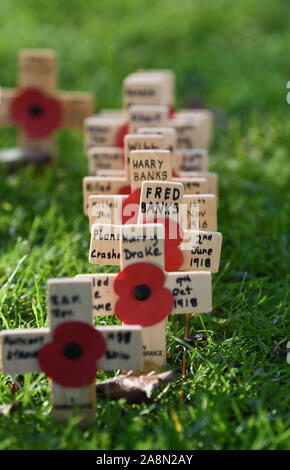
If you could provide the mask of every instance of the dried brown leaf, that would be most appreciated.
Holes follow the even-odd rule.
[[[175,377],[175,371],[167,371],[158,374],[134,376],[130,373],[118,376],[96,383],[96,391],[97,397],[108,397],[113,400],[117,400],[124,397],[129,402],[136,402],[147,401],[151,392],[161,387],[163,383],[168,383],[173,381]]]

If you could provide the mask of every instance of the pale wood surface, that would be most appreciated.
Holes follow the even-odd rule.
[[[88,211],[89,205],[88,200],[90,195],[101,195],[105,194],[110,195],[117,195],[121,188],[129,184],[126,178],[122,178],[113,176],[107,177],[92,176],[88,176],[83,179],[83,205],[84,214],[88,216]]]
[[[42,328],[40,329],[27,329],[3,330],[0,332],[2,365],[2,372],[6,374],[22,374],[27,373],[40,372],[40,369],[37,356],[40,348],[45,344],[51,340],[51,334],[49,328]]]
[[[95,176],[109,177],[114,176],[125,178],[126,176],[126,174],[125,169],[112,170],[106,169],[100,169],[96,172]]]
[[[56,150],[55,137],[52,135],[48,137],[39,139],[29,137],[21,128],[20,130],[18,139],[20,148],[25,149],[33,150],[38,151],[36,150],[47,152],[51,155],[54,155]]]
[[[150,75],[144,74],[138,73],[140,74],[131,74],[126,77],[123,81],[123,104],[125,109],[133,105],[167,105],[167,100],[166,91],[164,87],[164,78],[160,75]]]
[[[118,147],[92,147],[87,150],[88,161],[89,175],[96,175],[98,170],[122,170],[124,166],[123,155],[123,150]]]
[[[185,148],[183,149],[177,148],[172,163],[173,168],[177,174],[183,174],[184,176],[188,173],[193,172],[207,172],[209,164],[208,161],[208,153],[207,149],[189,149]]]
[[[12,101],[17,91],[16,89],[0,87],[0,126],[3,127],[9,127],[13,125],[13,123],[10,117],[10,109]]]
[[[49,325],[52,331],[61,323],[73,321],[81,321],[87,323],[92,323],[92,285],[91,280],[87,279],[63,278],[57,278],[47,280],[47,308],[49,320]]]
[[[127,196],[125,195],[90,195],[89,198],[88,216],[89,218],[89,226],[90,232],[92,226],[94,223],[115,224],[122,224],[122,205]]]
[[[183,178],[186,177],[186,178],[195,177],[201,177],[206,179],[207,181],[208,189],[205,193],[218,195],[218,175],[217,173],[209,172],[181,172],[180,171],[179,176]]]
[[[121,229],[122,225],[100,224],[93,224],[91,232],[90,247],[89,262],[92,264],[113,265],[120,266],[120,249]]]
[[[19,65],[19,88],[37,88],[48,94],[55,94],[57,87],[58,74],[57,57],[55,52],[51,50],[39,49],[24,49],[19,51],[18,59]]]
[[[222,240],[222,234],[218,232],[202,231],[184,231],[184,241],[181,243],[180,248],[183,254],[183,262],[180,268],[181,270],[190,271],[209,271],[213,273],[218,272],[221,252]]]
[[[142,223],[147,220],[152,222],[152,217],[156,216],[170,218],[179,223],[180,207],[183,201],[183,196],[184,188],[183,183],[163,181],[143,181],[141,188],[141,193],[138,219],[138,223]]]
[[[153,134],[155,133],[147,135],[139,134],[127,134],[124,139],[124,162],[126,176],[130,182],[130,152],[134,150],[150,150],[165,149],[165,139],[163,135],[159,134]]]
[[[76,275],[75,279],[88,279],[92,281],[93,297],[93,303],[92,307],[93,311],[93,316],[103,316],[114,315],[114,307],[117,297],[114,290],[113,285],[117,274],[111,273],[98,273],[96,274],[84,274]]]
[[[200,140],[202,144],[201,147],[205,148],[209,148],[211,144],[212,140],[213,130],[213,120],[214,120],[212,111],[205,109],[181,109],[176,112],[175,116],[178,118],[186,118],[191,117],[199,119],[200,122],[199,127],[199,132]]]
[[[96,408],[96,392],[94,383],[88,385],[84,387],[74,388],[64,387],[50,381],[50,386],[52,402],[52,415],[54,419],[64,421],[69,419],[73,415],[78,415],[82,422],[87,422],[95,416]]]
[[[129,133],[133,134],[136,133],[138,128],[147,126],[154,127],[166,127],[168,124],[168,106],[155,106],[151,105],[145,106],[139,105],[135,105],[130,107],[128,111],[129,117]]]
[[[174,177],[173,176],[172,181],[181,182],[184,186],[184,194],[208,194],[208,182],[206,178],[204,177],[198,177],[190,176],[182,177],[184,176],[180,177]]]
[[[189,229],[196,230],[200,230],[217,231],[217,199],[215,195],[211,194],[205,194],[193,195],[185,194],[183,200],[187,207],[187,225]]]
[[[137,262],[143,262],[155,264],[163,270],[164,268],[164,228],[162,224],[159,224],[132,225],[124,225],[121,229],[122,232],[120,250],[121,258],[120,256],[121,269]]]
[[[172,154],[172,158],[174,162],[174,157],[176,149],[177,141],[177,133],[175,129],[170,127],[141,127],[137,129],[137,132],[141,134],[158,134],[163,135],[164,139],[164,149],[169,150]]]
[[[107,349],[106,353],[98,362],[99,369],[102,369],[107,371],[126,370],[141,370],[143,366],[142,341],[143,329],[137,325],[119,325],[121,326],[105,327],[98,327],[97,329],[101,332],[105,339],[107,344]]]
[[[116,140],[117,136],[123,125],[125,125],[127,121],[125,117],[122,114],[118,115],[113,115],[100,114],[92,116],[85,119],[84,124],[84,141],[85,153],[89,147],[106,146],[112,147],[116,146]]]
[[[164,181],[170,181],[172,173],[171,160],[171,153],[167,150],[138,150],[130,152],[130,164],[131,186],[132,191],[133,191],[140,187],[143,181],[157,180]]]
[[[170,69],[139,69],[134,73],[148,77],[161,77],[163,84],[163,91],[165,96],[164,101],[165,105],[173,106],[175,105],[176,85],[176,79],[175,72]],[[159,103],[162,104],[164,103]]]
[[[174,307],[172,313],[178,314],[191,313],[206,313],[211,311],[212,305],[211,272],[183,272],[181,273],[167,273],[165,285],[172,293],[174,298]]]
[[[92,115],[94,111],[94,98],[93,94],[85,92],[71,91],[58,91],[57,96],[60,101],[62,105],[63,111],[62,127],[70,129],[83,129],[85,119]]]

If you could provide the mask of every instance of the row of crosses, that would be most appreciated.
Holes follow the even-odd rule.
[[[90,138],[84,141],[94,175],[84,178],[84,211],[89,217],[91,234],[90,263],[119,265],[120,273],[79,274],[74,278],[50,279],[47,284],[47,305],[49,324],[48,328],[2,331],[0,335],[2,354],[2,372],[9,374],[44,372],[51,382],[53,415],[58,419],[66,419],[75,412],[85,420],[94,416],[96,403],[95,379],[97,371],[133,370],[141,373],[162,372],[166,365],[166,325],[169,314],[189,314],[210,312],[212,307],[211,273],[218,271],[222,237],[217,230],[216,210],[217,204],[217,190],[216,175],[207,173],[207,166],[203,166],[204,173],[176,174],[172,167],[172,151],[174,147],[174,132],[166,130],[169,109],[173,104],[172,95],[174,88],[172,73],[152,73],[151,94],[157,100],[151,105],[142,102],[144,85],[141,72],[139,77],[127,77],[124,89],[124,100],[128,109],[129,120],[117,112],[87,119],[84,127]],[[25,51],[20,57],[20,93],[14,90],[4,90],[5,104],[0,113],[0,123],[8,125],[12,118],[22,124],[22,144],[24,148],[51,151],[53,131],[61,125],[59,103],[64,100],[63,96],[51,97],[55,92],[55,59],[49,52]],[[195,146],[189,140],[188,127],[195,128],[196,124],[189,118],[187,128],[178,118],[175,126],[179,134],[179,146]],[[123,326],[94,327],[93,316],[116,315]],[[39,128],[34,121],[43,114],[43,107],[47,98],[46,105],[54,107],[57,118]],[[102,159],[118,162],[117,166],[98,170],[98,165],[91,164]],[[25,103],[29,110],[29,117],[25,120],[15,105],[17,99]],[[83,119],[87,111],[80,101],[74,120]],[[36,90],[40,83],[46,96],[38,102]],[[106,128],[104,121],[111,124],[114,118],[118,125]],[[116,146],[110,150],[106,147],[111,138]],[[102,142],[102,149],[91,146],[91,139],[96,144]],[[206,154],[200,152],[202,163],[206,162]],[[66,105],[71,109],[70,99],[66,97]],[[137,95],[142,101],[133,105]],[[159,125],[160,133],[154,130]]]
[[[169,72],[166,87],[159,74],[146,75],[141,73],[126,78],[123,89],[126,113],[104,111],[98,115],[87,119],[85,123],[85,150],[87,155],[90,175],[83,179],[84,214],[88,215],[91,237],[89,260],[91,264],[120,266],[120,274],[106,274],[82,275],[93,279],[94,291],[94,315],[116,315],[126,325],[138,322],[143,328],[143,338],[144,372],[163,371],[166,361],[165,337],[167,317],[162,307],[166,310],[166,301],[160,296],[155,308],[150,307],[149,291],[154,293],[154,286],[158,283],[154,275],[154,269],[147,271],[146,262],[148,258],[164,272],[163,288],[169,287],[174,299],[173,307],[167,306],[171,313],[202,313],[211,311],[211,273],[218,272],[221,248],[222,236],[217,230],[217,174],[208,173],[207,152],[204,148],[195,149],[196,141],[191,140],[193,128],[197,137],[197,125],[189,115],[169,120],[169,110],[173,103],[172,94],[174,87]],[[124,310],[120,311],[120,302],[113,287],[120,276],[122,280],[119,291],[128,299],[121,304]],[[155,235],[148,238],[144,233],[148,234],[149,226]],[[161,229],[163,232],[162,251],[159,245]],[[146,101],[146,96],[154,96],[154,103]],[[203,134],[203,143],[209,139]],[[136,233],[129,236],[134,227]],[[175,233],[171,239],[170,230]],[[122,129],[127,126],[123,136]],[[157,255],[153,256],[155,246]]]

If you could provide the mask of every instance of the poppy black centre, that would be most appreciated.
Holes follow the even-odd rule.
[[[150,297],[151,292],[150,288],[147,285],[143,284],[139,284],[141,285],[137,285],[134,290],[134,296],[137,300],[142,301],[143,301]]]
[[[36,104],[30,106],[29,111],[30,115],[34,117],[38,117],[42,115],[43,113],[43,109],[40,105]]]
[[[66,357],[73,360],[78,359],[80,358],[83,352],[83,350],[81,346],[77,343],[68,343],[65,347],[64,349],[64,353]]]

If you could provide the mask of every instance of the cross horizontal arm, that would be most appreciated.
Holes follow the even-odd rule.
[[[123,369],[124,370],[141,370],[143,365],[142,340],[142,328],[139,326],[114,326],[110,327],[98,327],[97,330],[101,332],[104,337],[107,344],[106,354],[98,361],[98,368],[108,371]]]
[[[87,117],[92,115],[94,111],[94,98],[92,94],[84,92],[60,91],[57,95],[61,102],[63,109],[63,113],[62,126],[66,128],[73,129],[82,129],[84,121]]]
[[[17,90],[16,89],[8,88],[0,88],[0,126],[5,127],[9,127],[13,125],[13,123],[10,117],[10,110],[12,101],[17,92]]]
[[[13,330],[5,330],[0,333],[2,364],[2,372],[6,374],[23,374],[27,373],[40,372],[40,369],[37,356],[39,349],[51,340],[51,335],[49,329],[45,328],[32,330],[25,329]]]
[[[75,279],[87,279],[92,280],[93,300],[93,316],[106,316],[114,314],[114,308],[118,297],[116,295],[113,286],[115,279],[117,275],[112,273],[106,274],[99,273],[97,274],[87,274],[77,275]]]
[[[203,313],[210,312],[212,308],[212,297],[211,274],[207,272],[194,273],[190,272],[183,272],[181,273],[167,273],[166,276],[165,287],[169,289],[172,293],[174,298],[174,306],[171,313],[179,314],[188,313]]]

